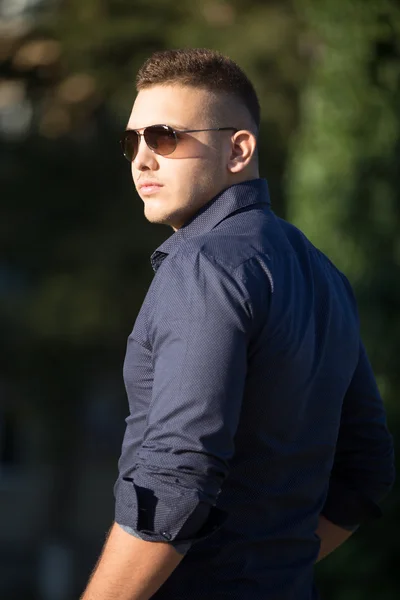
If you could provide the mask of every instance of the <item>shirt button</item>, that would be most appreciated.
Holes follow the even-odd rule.
[[[161,533],[163,536],[164,537],[168,540],[170,540],[172,537],[172,535],[167,532],[161,532]]]

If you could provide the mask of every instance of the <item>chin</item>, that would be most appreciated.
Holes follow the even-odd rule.
[[[162,203],[154,202],[145,202],[144,210],[144,214],[147,220],[152,223],[167,225],[175,229],[179,229],[191,216],[192,212],[188,211],[176,209],[169,212],[165,212],[165,206],[162,206]]]
[[[145,208],[144,214],[146,219],[150,222],[156,224],[161,224],[170,225],[170,218],[168,218],[168,215],[163,214],[156,211],[146,210]]]

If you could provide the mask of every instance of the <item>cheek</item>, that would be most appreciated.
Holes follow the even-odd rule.
[[[165,176],[170,185],[169,186],[170,190],[180,191],[181,193],[187,192],[198,185],[207,170],[201,161],[188,159],[171,159],[165,166]]]
[[[194,158],[165,158],[160,161],[160,179],[168,184],[168,196],[172,203],[176,200],[181,204],[197,204],[199,200],[209,199],[219,191],[224,182],[225,174],[223,167],[223,160],[222,153],[212,152],[206,152],[203,156]]]

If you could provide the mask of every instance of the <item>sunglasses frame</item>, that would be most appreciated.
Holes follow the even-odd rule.
[[[130,162],[135,160],[137,153],[132,159],[127,155],[124,149],[126,138],[130,132],[134,132],[138,137],[138,149],[140,144],[140,138],[143,137],[146,144],[151,151],[156,154],[162,156],[168,156],[175,152],[179,142],[178,134],[191,133],[209,131],[226,131],[230,130],[236,133],[239,129],[232,127],[224,127],[200,129],[196,129],[180,130],[164,124],[154,124],[156,125],[151,125],[144,128],[141,134],[139,130],[131,129],[125,130],[124,135],[119,142],[121,146],[124,157]],[[161,127],[166,131],[173,134],[175,145],[171,152],[163,153],[158,152],[149,145],[145,138],[146,130]]]

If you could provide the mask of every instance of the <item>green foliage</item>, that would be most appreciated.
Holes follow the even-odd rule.
[[[301,127],[293,146],[288,191],[290,198],[289,217],[312,238],[315,244],[328,254],[349,277],[356,289],[360,304],[363,330],[378,372],[384,382],[389,371],[397,382],[395,359],[399,352],[400,323],[396,310],[400,300],[400,206],[398,165],[400,133],[400,10],[396,3],[356,2],[349,3],[349,11],[338,11],[336,2],[306,3],[309,27],[318,35],[319,48],[315,66],[302,98],[302,118]]]
[[[397,360],[400,350],[400,319],[398,309],[400,305],[400,179],[398,167],[400,155],[400,8],[396,2],[363,2],[299,1],[298,6],[316,40],[314,65],[301,99],[301,125],[292,147],[287,188],[289,198],[288,215],[347,275],[355,288],[360,310],[362,332],[389,412],[389,424],[394,435],[398,430],[400,381]],[[390,599],[398,596],[398,576],[394,558],[397,554],[399,486],[395,487],[386,504],[385,518],[378,523],[360,530],[342,549],[322,563],[318,571],[325,599],[362,600],[369,598]]]

